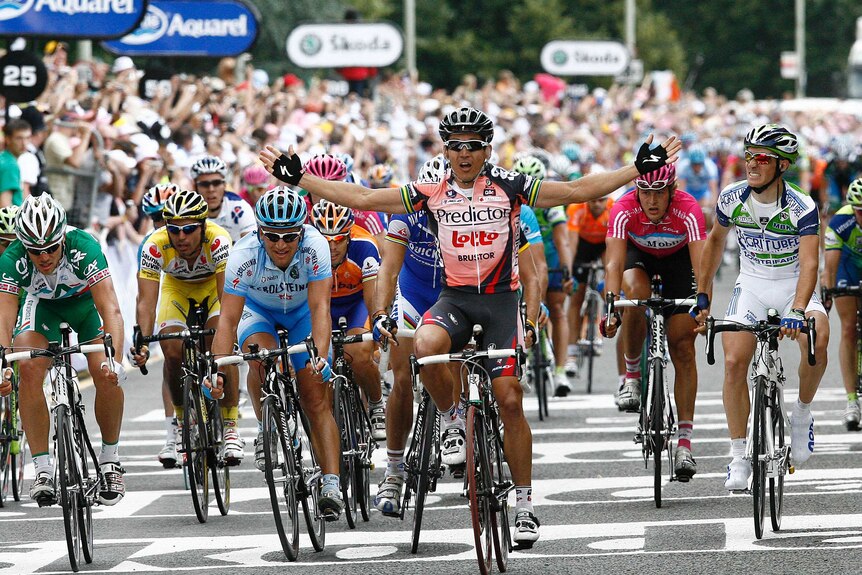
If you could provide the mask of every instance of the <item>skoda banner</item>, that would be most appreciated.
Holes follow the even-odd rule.
[[[117,38],[134,29],[141,20],[145,12],[146,0],[0,0],[0,36],[37,36],[73,39],[77,38],[94,39]]]
[[[238,55],[249,50],[254,43],[259,31],[259,15],[254,7],[239,0],[209,1],[194,0],[188,1],[154,0],[149,3],[145,17],[138,28],[118,40],[103,42],[103,47],[116,54],[134,56],[192,56],[221,57]]]
[[[390,23],[347,23],[307,24],[296,27],[290,34],[286,42],[287,54],[292,62],[301,68],[324,68],[357,66],[368,67],[384,67],[394,63],[400,58],[403,48],[403,38],[400,30]]]

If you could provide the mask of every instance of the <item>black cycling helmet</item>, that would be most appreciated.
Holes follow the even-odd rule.
[[[490,142],[493,137],[494,129],[493,123],[485,113],[472,107],[463,107],[452,111],[444,117],[440,123],[438,131],[441,138],[444,142],[449,140],[453,134],[478,134],[483,141]]]

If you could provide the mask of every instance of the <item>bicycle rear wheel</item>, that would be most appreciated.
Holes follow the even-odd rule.
[[[467,477],[469,502],[475,546],[480,572],[485,575],[491,572],[492,562],[494,521],[488,499],[493,490],[487,443],[482,415],[473,404],[468,407],[466,432],[467,450]]]
[[[205,403],[208,415],[207,424],[209,431],[209,436],[212,442],[208,451],[208,463],[211,471],[214,495],[220,513],[223,517],[228,514],[230,506],[230,481],[229,468],[221,455],[224,443],[223,438],[224,425],[221,410],[218,401],[206,399]]]
[[[755,384],[755,398],[753,408],[752,452],[752,465],[753,477],[751,490],[753,497],[753,514],[756,539],[761,539],[763,534],[765,507],[766,464],[765,460],[767,448],[766,443],[766,430],[764,397],[766,383],[764,377],[758,377]]]
[[[68,406],[59,404],[56,408],[56,472],[60,489],[59,499],[63,512],[64,527],[70,564],[73,571],[79,571],[81,558],[81,540],[80,511],[81,477],[72,436],[71,419]]]
[[[77,424],[74,434],[76,451],[80,464],[81,482],[82,490],[79,497],[79,522],[82,552],[85,562],[89,564],[93,562],[93,528],[92,507],[101,486],[101,479],[97,473],[98,461],[87,436],[83,412],[76,409],[75,417]]]
[[[337,377],[334,385],[333,400],[335,419],[339,432],[341,449],[340,468],[340,482],[342,495],[344,502],[344,509],[348,527],[352,529],[356,529],[356,514],[357,510],[356,491],[356,476],[357,444],[351,402],[350,393],[346,386],[345,377]]]
[[[301,420],[305,435],[305,439],[300,442],[299,456],[296,458],[302,471],[300,488],[302,492],[301,503],[309,537],[316,552],[322,551],[325,545],[326,523],[323,517],[319,512],[318,504],[320,496],[322,472],[316,458],[310,439],[309,431],[310,427],[305,415],[301,413]]]
[[[536,335],[537,342],[533,345],[532,354],[532,361],[531,363],[533,383],[537,399],[539,420],[543,421],[547,411],[547,385],[546,376],[543,365],[542,354],[541,335],[538,331]]]
[[[200,392],[193,376],[187,376],[184,381],[183,445],[186,457],[185,470],[195,512],[200,523],[205,523],[208,518],[209,494],[208,450],[206,444],[206,416],[204,415]]]
[[[418,455],[416,459],[418,467],[415,472],[417,476],[412,532],[411,553],[416,554],[418,550],[425,501],[430,488],[431,471],[430,466],[433,442],[436,427],[436,410],[433,402],[427,392],[424,392],[420,414],[421,422],[421,435],[418,441]]]
[[[652,366],[650,373],[650,385],[652,397],[649,418],[650,425],[649,430],[654,470],[654,497],[656,508],[662,508],[662,486],[663,482],[662,469],[662,461],[665,449],[664,424],[664,366],[656,360]]]
[[[295,452],[292,445],[288,445],[286,434],[276,400],[274,396],[269,396],[264,399],[262,407],[263,425],[263,437],[265,448],[265,476],[268,487],[271,505],[278,535],[285,555],[289,561],[296,561],[298,556],[299,542],[299,529],[298,506],[296,490],[299,475],[296,468]],[[277,447],[276,460],[268,447],[274,443]]]
[[[784,478],[787,467],[783,460],[777,477],[769,479],[770,497],[770,514],[773,532],[780,530],[782,517],[783,505]],[[781,390],[774,387],[772,395],[772,421],[773,439],[775,443],[774,450],[777,453],[784,454],[785,448],[785,427],[784,415],[780,408],[781,404],[779,395]]]
[[[23,496],[24,472],[26,463],[29,459],[27,452],[29,449],[23,430],[19,429],[16,440],[13,440],[12,447],[10,451],[11,459],[11,492],[15,501],[19,502]],[[18,424],[20,427],[20,420],[18,417]]]

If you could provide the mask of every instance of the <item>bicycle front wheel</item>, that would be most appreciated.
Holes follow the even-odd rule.
[[[200,391],[193,376],[187,376],[184,380],[183,446],[185,453],[185,470],[195,512],[200,523],[205,523],[208,518],[209,492],[208,450],[206,444],[206,416],[203,411],[204,408]]]
[[[281,423],[281,415],[274,396],[267,396],[262,405],[263,433],[265,461],[265,476],[268,487],[271,505],[278,535],[285,555],[289,561],[296,561],[298,556],[299,538],[298,504],[296,490],[298,477],[294,450],[286,437],[286,431]],[[268,447],[272,445],[278,446],[276,454]]]
[[[207,425],[209,429],[209,436],[212,442],[208,451],[208,462],[211,472],[213,487],[213,491],[220,514],[224,516],[228,514],[230,506],[230,469],[226,464],[222,455],[223,443],[223,418],[218,401],[206,399],[205,403],[208,415]]]
[[[650,383],[652,396],[649,418],[649,431],[654,469],[654,497],[656,508],[662,508],[662,486],[663,482],[662,471],[662,461],[666,444],[664,433],[664,411],[665,407],[664,400],[664,366],[656,360],[652,366],[650,373],[652,378]]]
[[[68,406],[59,404],[56,408],[56,474],[58,478],[60,494],[59,498],[63,513],[63,519],[70,565],[73,571],[77,572],[80,568],[81,554],[80,523],[80,497],[82,489],[81,478],[72,435],[72,424]]]
[[[436,410],[434,404],[426,391],[423,395],[422,407],[419,416],[421,420],[421,435],[418,445],[418,467],[415,471],[417,475],[416,490],[414,501],[414,509],[412,533],[411,553],[416,554],[418,550],[425,501],[430,488],[430,463],[432,455],[432,449],[435,430]]]
[[[13,473],[11,448],[14,434],[16,430],[12,429],[12,416],[11,407],[12,405],[11,396],[0,397],[0,508],[5,507],[5,503],[12,490],[12,477]]]
[[[354,408],[352,419],[358,451],[355,460],[354,470],[355,480],[355,497],[363,522],[369,522],[369,515],[371,498],[370,491],[370,472],[372,468],[372,462],[371,455],[376,444],[372,436],[369,416],[360,398],[357,396],[352,403]]]
[[[491,519],[492,525],[494,552],[498,569],[502,572],[506,572],[509,553],[512,548],[512,541],[508,510],[508,495],[513,487],[513,482],[505,458],[502,439],[499,432],[497,417],[487,419],[489,427],[486,436],[492,438],[489,449],[492,486],[493,506]]]
[[[587,393],[590,394],[592,390],[594,367],[596,332],[597,312],[599,304],[596,298],[588,294],[590,301],[588,308],[586,320],[587,322],[586,335],[588,342],[585,350],[587,354],[586,360],[587,366]]]
[[[11,492],[15,501],[19,502],[23,494],[24,476],[25,465],[29,458],[27,453],[29,450],[24,431],[19,429],[16,440],[13,440],[10,451],[11,465],[10,469],[11,481]],[[18,417],[18,424],[20,427],[20,420]]]
[[[773,532],[780,530],[782,517],[783,505],[784,477],[787,469],[785,449],[785,426],[784,415],[780,408],[780,389],[774,387],[772,395],[772,405],[775,406],[772,411],[772,426],[774,446],[774,452],[783,455],[777,477],[769,478],[770,498],[770,513]]]
[[[480,572],[484,575],[490,574],[491,568],[494,536],[492,534],[494,527],[491,510],[488,499],[493,489],[486,437],[482,414],[472,405],[468,408],[466,429],[467,453],[467,476],[469,503],[475,546]]]
[[[754,526],[756,538],[761,540],[763,533],[765,510],[766,458],[767,448],[766,444],[765,397],[766,380],[762,377],[758,377],[755,384],[755,395],[753,407],[752,456],[752,468],[753,474],[752,485]]]
[[[315,551],[323,551],[325,544],[326,522],[319,512],[319,506],[322,472],[312,445],[309,432],[310,426],[305,415],[300,412],[302,425],[306,437],[300,443],[299,455],[296,459],[302,471],[301,479],[302,483],[300,487],[302,491],[301,503],[310,540]]]
[[[354,427],[350,393],[344,377],[337,377],[334,386],[333,401],[336,424],[339,431],[341,450],[340,477],[341,490],[344,503],[345,518],[350,529],[356,529],[356,514],[357,510],[356,491],[356,464],[358,447]]]
[[[92,507],[101,486],[97,472],[98,464],[97,459],[87,436],[83,412],[77,409],[74,416],[77,423],[76,428],[73,434],[75,440],[74,445],[79,463],[80,483],[82,490],[79,496],[79,516],[78,521],[80,528],[81,546],[84,559],[87,564],[93,563],[93,526]]]

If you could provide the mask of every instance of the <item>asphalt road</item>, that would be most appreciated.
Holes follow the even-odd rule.
[[[699,391],[693,445],[700,472],[690,483],[665,482],[663,509],[656,509],[652,499],[652,467],[645,468],[639,448],[632,441],[636,416],[617,411],[610,395],[616,384],[613,349],[607,344],[598,364],[594,393],[586,396],[584,380],[575,380],[575,394],[551,402],[549,419],[539,423],[534,396],[524,401],[534,434],[534,502],[542,524],[540,542],[530,551],[512,553],[509,566],[512,573],[746,572],[844,573],[862,559],[862,512],[859,495],[862,484],[862,434],[845,432],[840,420],[845,400],[836,362],[829,367],[813,407],[817,436],[816,453],[806,466],[787,477],[784,521],[780,532],[767,531],[762,541],[755,540],[749,495],[730,495],[722,488],[729,450],[720,393],[722,374],[720,349],[716,366],[706,366],[705,355],[699,352]],[[477,570],[468,510],[458,481],[447,479],[429,499],[419,555],[410,555],[410,525],[374,512],[368,522],[351,532],[343,521],[328,526],[325,551],[316,554],[303,538],[298,563],[287,564],[277,540],[262,473],[253,468],[252,442],[256,429],[250,409],[245,410],[240,429],[248,442],[244,464],[232,472],[232,504],[228,517],[221,517],[213,506],[208,523],[198,524],[180,470],[163,470],[155,458],[164,438],[156,367],[146,378],[135,372],[126,386],[126,405],[121,452],[125,469],[128,494],[120,506],[95,509],[95,560],[82,571],[103,573],[180,571],[255,575],[298,570],[308,574],[469,573]],[[0,574],[69,572],[60,510],[23,502],[0,509]],[[784,345],[788,403],[796,397],[795,367],[800,360],[794,345]],[[724,307],[732,285],[727,277],[718,283],[716,310]],[[382,476],[385,450],[376,451],[375,483]],[[837,358],[835,337],[829,351]],[[837,318],[832,318],[833,333],[837,333]]]

